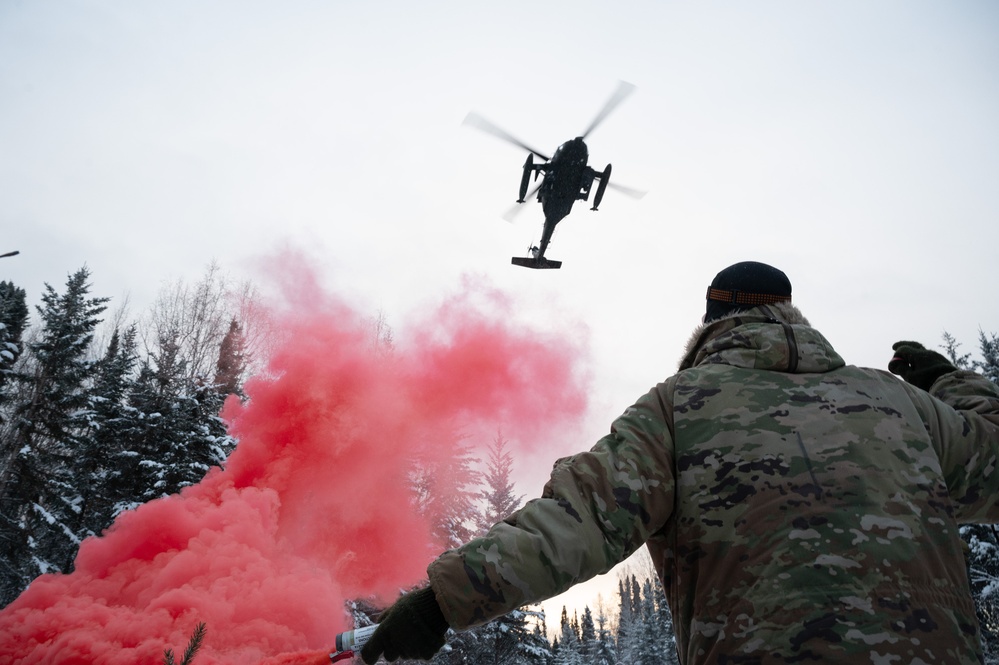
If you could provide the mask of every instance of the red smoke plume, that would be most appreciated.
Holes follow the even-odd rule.
[[[123,514],[103,536],[83,542],[72,575],[43,575],[0,614],[0,663],[162,663],[165,647],[181,655],[197,623],[206,622],[208,633],[195,665],[219,663],[324,663],[335,633],[347,628],[344,600],[374,595],[389,601],[402,589],[424,579],[426,564],[438,553],[425,522],[413,510],[407,482],[408,460],[449,456],[462,433],[462,443],[489,443],[498,429],[516,446],[542,444],[555,429],[582,415],[586,402],[579,375],[581,350],[566,334],[526,329],[511,323],[511,300],[481,284],[465,283],[462,292],[394,334],[393,349],[377,344],[370,319],[319,289],[309,271],[296,267],[279,309],[268,312],[282,337],[262,376],[246,383],[247,403],[230,400],[222,413],[239,442],[224,470],[214,469],[201,483]],[[282,266],[286,279],[293,264]]]

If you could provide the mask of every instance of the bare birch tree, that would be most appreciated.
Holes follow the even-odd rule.
[[[242,340],[242,356],[244,371],[251,373],[257,351],[265,346],[266,328],[256,315],[256,290],[250,282],[234,282],[214,261],[208,265],[202,278],[193,286],[178,280],[165,286],[152,306],[141,328],[141,338],[147,354],[154,355],[160,344],[160,340],[169,339],[178,344],[180,356],[185,359],[187,379],[211,380],[216,375],[219,350],[234,324],[239,327]]]

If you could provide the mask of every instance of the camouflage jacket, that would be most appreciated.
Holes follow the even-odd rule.
[[[574,584],[607,571],[646,543],[668,596],[681,663],[977,663],[981,661],[977,621],[967,578],[959,522],[999,522],[999,389],[974,372],[956,371],[939,378],[928,394],[883,371],[847,366],[815,328],[781,322],[769,307],[708,324],[680,372],[652,389],[614,422],[611,431],[589,451],[557,461],[543,493],[480,538],[440,556],[428,569],[432,587],[450,625],[461,630],[521,606],[556,595]]]

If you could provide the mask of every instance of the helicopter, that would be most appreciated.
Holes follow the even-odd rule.
[[[529,151],[522,174],[517,202],[518,206],[534,195],[541,204],[545,217],[540,244],[529,249],[531,257],[512,257],[511,264],[538,269],[559,269],[562,262],[546,259],[545,254],[557,224],[569,215],[576,200],[588,201],[594,182],[598,181],[591,210],[597,211],[608,186],[635,198],[641,198],[645,193],[610,182],[611,164],[607,164],[603,171],[597,171],[588,165],[588,152],[585,139],[635,88],[632,84],[622,81],[594,119],[582,134],[561,144],[550,157],[534,149],[474,112],[468,114],[463,122]],[[540,174],[543,180],[527,195],[532,177],[536,182]],[[544,161],[535,164],[535,155]],[[509,220],[516,208],[505,216]]]

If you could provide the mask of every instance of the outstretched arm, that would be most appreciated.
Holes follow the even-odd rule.
[[[541,497],[530,502],[482,536],[460,548],[447,552],[428,567],[430,579],[443,613],[452,627],[463,628],[477,625],[529,603],[555,596],[576,584],[607,571],[634,552],[669,519],[673,509],[674,485],[672,441],[657,390],[651,391],[615,421],[610,432],[589,451],[557,461]]]

